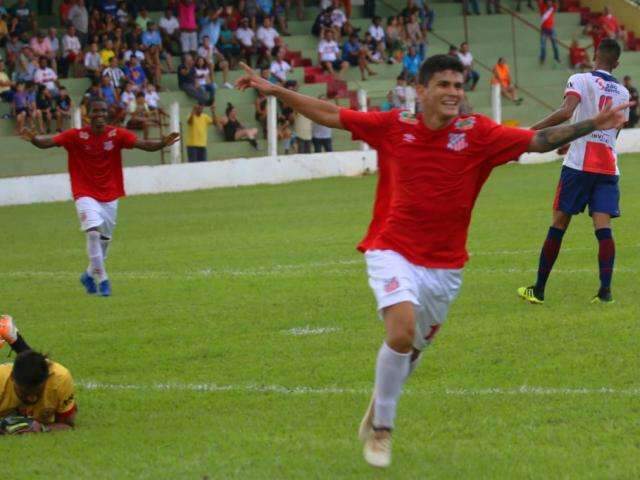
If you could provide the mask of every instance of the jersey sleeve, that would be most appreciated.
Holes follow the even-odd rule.
[[[123,129],[118,129],[118,134],[120,141],[121,147],[126,149],[130,149],[134,148],[135,144],[137,141],[137,135],[129,130]]]
[[[77,129],[69,129],[58,134],[53,137],[53,142],[58,146],[66,148],[68,146],[74,143],[77,139]]]
[[[498,124],[487,118],[485,118],[486,124],[480,131],[480,136],[479,144],[480,150],[488,163],[493,167],[501,165],[510,161],[517,160],[520,155],[526,152],[532,139],[536,132],[533,130],[520,128],[508,127]]]
[[[398,111],[382,112],[361,112],[344,108],[340,110],[340,122],[345,129],[351,132],[353,140],[362,140],[374,147],[379,146],[384,139],[386,132],[390,127],[394,117],[398,115]]]
[[[564,96],[571,95],[576,96],[580,101],[582,98],[582,79],[578,74],[574,74],[568,79],[566,87],[565,86]]]
[[[75,391],[75,386],[71,374],[65,369],[64,373],[60,376],[57,387],[58,401],[56,409],[56,417],[64,417],[66,413],[67,415],[76,410]]]

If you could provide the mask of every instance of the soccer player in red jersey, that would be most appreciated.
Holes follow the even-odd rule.
[[[121,150],[135,148],[151,152],[157,151],[174,143],[179,139],[179,133],[172,133],[159,140],[141,140],[133,133],[127,130],[107,125],[106,121],[108,109],[107,104],[101,100],[92,100],[89,109],[90,126],[79,129],[70,129],[56,135],[38,135],[28,130],[22,130],[22,137],[37,147],[43,149],[55,147],[64,147],[68,153],[68,165],[72,192],[82,229],[86,234],[89,268],[79,277],[88,294],[111,295],[111,285],[105,269],[105,260],[116,222],[118,199],[125,195],[123,177]]]
[[[537,131],[505,127],[481,115],[459,115],[459,109],[464,97],[464,67],[456,56],[433,55],[420,68],[417,92],[423,113],[417,116],[397,110],[386,112],[357,112],[271,84],[243,64],[246,74],[236,82],[239,89],[255,88],[267,95],[273,95],[317,124],[349,130],[355,139],[364,140],[376,150],[381,168],[373,219],[366,238],[359,246],[365,253],[369,282],[377,301],[378,311],[385,323],[386,337],[377,357],[373,397],[362,421],[359,433],[363,442],[365,460],[373,466],[387,467],[391,460],[391,432],[394,426],[397,404],[403,385],[418,363],[421,351],[432,342],[461,286],[463,265],[467,262],[466,241],[472,210],[480,190],[494,167],[505,163],[528,151],[541,152],[552,150],[567,142],[598,129],[622,126],[625,120],[620,107],[607,107],[594,118],[571,125],[553,127]]]

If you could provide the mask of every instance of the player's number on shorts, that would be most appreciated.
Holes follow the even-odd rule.
[[[599,99],[599,103],[598,107],[599,111],[601,111],[609,105],[611,105],[613,101],[613,97],[605,95],[601,95]]]

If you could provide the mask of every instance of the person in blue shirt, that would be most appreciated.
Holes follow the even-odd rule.
[[[139,89],[143,86],[147,78],[143,68],[139,65],[138,58],[134,56],[132,56],[129,61],[127,66],[124,69],[124,71],[128,81],[132,83]]]
[[[162,38],[160,33],[155,22],[149,22],[147,25],[147,31],[143,32],[142,37],[142,43],[145,47],[158,46],[162,46]]]
[[[366,49],[363,49],[357,34],[355,32],[350,34],[349,39],[344,44],[342,50],[342,59],[347,62],[352,66],[359,66],[362,81],[366,80],[365,72],[369,73],[369,75],[375,75],[377,72],[372,71],[368,64]]]
[[[209,37],[211,44],[215,46],[218,42],[223,21],[220,17],[224,9],[220,8],[218,9],[209,9],[207,16],[200,20],[200,25],[199,40],[201,44],[203,39],[206,35]]]
[[[259,8],[259,15],[263,20],[265,17],[269,17],[272,15],[273,5],[273,0],[257,0],[257,4]]]
[[[403,68],[410,76],[415,77],[418,75],[418,71],[423,61],[422,55],[418,54],[414,45],[411,45],[408,50],[405,54],[403,58]]]

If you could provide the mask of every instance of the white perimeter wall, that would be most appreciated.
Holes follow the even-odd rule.
[[[125,186],[128,195],[149,194],[248,185],[285,183],[294,181],[337,176],[356,176],[376,171],[376,155],[374,150],[270,157],[246,158],[190,164],[178,164],[157,166],[125,168]],[[70,200],[71,196],[68,174],[54,174],[0,179],[0,205],[10,205],[62,201]],[[640,129],[622,130],[618,142],[618,153],[640,152]],[[543,154],[524,154],[519,163],[528,164],[548,162],[559,158],[555,151]]]

